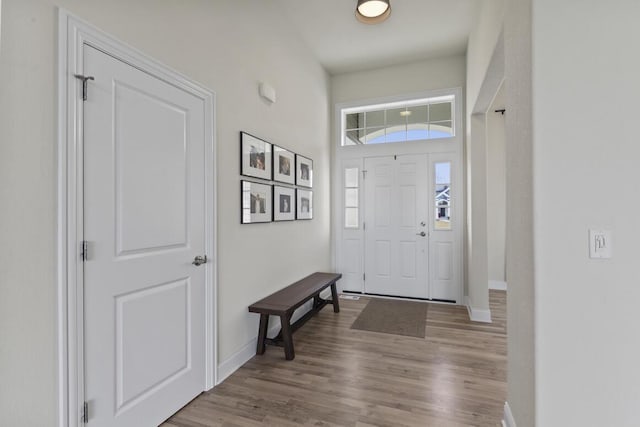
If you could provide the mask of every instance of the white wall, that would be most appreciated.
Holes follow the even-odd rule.
[[[533,174],[532,86],[531,81],[532,58],[531,51],[531,0],[515,0],[509,2],[505,22],[505,52],[506,138],[508,142],[506,149],[507,239],[506,243],[508,288],[507,295],[508,377],[508,403],[518,427],[549,426],[559,426],[564,424],[537,424],[535,419],[536,357],[534,339],[538,331],[534,329],[534,265]],[[575,307],[572,300],[565,300],[561,302],[565,308]],[[566,425],[581,425],[568,422]]]
[[[482,87],[495,71],[488,68],[492,63],[492,56],[501,38],[500,33],[504,30],[504,88],[506,101],[505,130],[507,143],[505,148],[506,162],[505,172],[506,178],[506,276],[510,282],[507,294],[508,360],[508,404],[518,427],[531,427],[535,425],[534,326],[534,290],[532,153],[531,74],[531,0],[485,0],[479,6],[479,17],[469,39],[467,63],[468,108],[471,110],[478,100]],[[478,166],[478,161],[468,167]],[[470,137],[468,143],[474,143]]]
[[[0,60],[0,378],[0,425],[53,426],[55,421],[56,389],[56,312],[55,253],[56,166],[56,4],[209,87],[217,93],[218,190],[219,329],[219,362],[223,362],[257,336],[257,316],[247,312],[248,304],[313,271],[330,269],[329,129],[328,76],[304,46],[275,6],[259,1],[158,0],[118,1],[78,0],[4,0],[2,6],[2,50]],[[244,130],[314,159],[314,219],[310,221],[241,226],[239,207],[239,130]],[[270,107],[258,97],[257,86],[264,79],[277,89],[278,102]]]
[[[507,1],[505,0],[484,0],[477,5],[477,18],[474,26],[470,34],[467,51],[467,103],[469,114],[476,103],[490,63],[497,41],[502,30]]]
[[[433,90],[465,86],[465,56],[453,56],[375,69],[366,71],[341,74],[331,76],[331,100],[333,105],[348,102],[372,99],[372,98],[393,96]]]
[[[502,85],[486,116],[487,132],[487,238],[488,260],[488,274],[489,282],[506,282],[505,269],[506,215],[505,147],[505,116],[494,111],[505,108],[504,85]]]
[[[485,114],[474,114],[470,116],[469,127],[466,144],[467,178],[466,182],[467,200],[467,234],[466,242],[468,266],[467,276],[468,284],[468,299],[467,303],[472,320],[478,320],[474,313],[484,313],[484,321],[490,321],[488,282],[488,253],[487,228],[487,127]]]
[[[55,16],[52,9],[49,14],[33,2],[14,0],[4,0],[2,6],[2,44],[0,54],[0,409],[0,425],[51,426],[55,419],[56,395],[55,372],[56,368],[55,265],[55,205],[56,181],[54,168],[55,162],[55,70],[53,64],[55,52],[55,34],[52,26]],[[40,390],[43,397],[38,405],[33,405],[34,390]]]
[[[469,305],[471,311],[486,312],[489,317],[488,270],[487,189],[487,126],[485,113],[493,98],[501,77],[497,77],[489,72],[490,68],[495,69],[502,59],[502,48],[499,44],[505,8],[506,0],[486,0],[477,4],[477,19],[469,37],[467,49],[467,72],[466,76],[467,94],[467,133],[465,143],[467,205],[467,230],[466,243],[468,266],[467,274]]]
[[[640,147],[637,124],[640,111],[637,96],[640,92],[640,57],[638,53],[640,2],[629,0],[610,2],[570,0],[533,0],[533,136],[535,252],[536,426],[609,426],[630,427],[639,425],[638,405],[640,396],[640,341],[638,309],[640,298],[638,259],[640,196]],[[590,227],[612,229],[614,246],[613,259],[592,261],[588,256],[587,234]]]

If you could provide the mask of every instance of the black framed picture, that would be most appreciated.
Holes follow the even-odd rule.
[[[245,132],[241,132],[241,175],[269,180],[271,180],[272,174],[272,144],[269,143]]]
[[[273,148],[273,180],[289,184],[295,184],[295,154],[287,149],[274,145]]]
[[[275,185],[273,193],[274,221],[288,221],[295,220],[296,216],[296,197],[294,188],[284,187]]]
[[[272,200],[272,192],[273,188],[271,185],[242,180],[241,183],[241,224],[272,222],[273,213]]]
[[[302,220],[308,220],[313,218],[313,193],[311,190],[297,189],[296,192],[296,218]]]
[[[296,185],[312,188],[313,174],[313,161],[303,156],[296,154]]]

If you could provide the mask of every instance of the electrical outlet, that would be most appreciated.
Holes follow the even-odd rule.
[[[612,234],[610,230],[601,230],[589,229],[589,246],[590,258],[595,259],[599,258],[602,259],[607,259],[612,257]]]

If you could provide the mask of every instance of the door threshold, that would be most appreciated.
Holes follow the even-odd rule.
[[[381,298],[394,299],[409,300],[427,302],[437,303],[452,304],[457,304],[456,300],[434,299],[403,296],[392,295],[372,293],[361,292],[344,290],[343,293],[348,294],[354,294],[373,297]]]

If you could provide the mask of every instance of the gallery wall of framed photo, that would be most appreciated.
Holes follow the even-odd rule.
[[[240,135],[241,162],[239,174],[249,179],[241,179],[241,224],[247,224],[302,220],[313,220],[313,160],[241,130]]]

